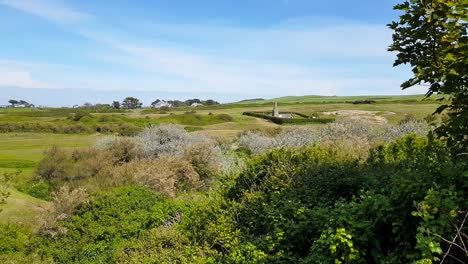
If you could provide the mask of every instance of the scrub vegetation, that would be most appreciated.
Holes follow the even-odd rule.
[[[283,112],[295,112],[307,116],[327,116],[334,121],[317,124],[278,124],[253,116],[244,116],[242,112],[269,112],[272,101],[256,99],[226,105],[214,104],[192,108],[185,105],[168,109],[136,109],[142,106],[137,98],[129,97],[113,104],[125,109],[91,107],[78,109],[1,109],[0,114],[0,252],[0,263],[412,263],[468,263],[468,139],[465,120],[468,116],[466,66],[466,3],[460,1],[408,1],[395,7],[406,14],[389,26],[395,31],[393,50],[399,53],[396,65],[407,63],[413,66],[414,77],[403,84],[404,88],[420,83],[429,83],[428,96],[435,92],[440,101],[418,97],[362,97],[356,98],[290,97],[278,99]]]

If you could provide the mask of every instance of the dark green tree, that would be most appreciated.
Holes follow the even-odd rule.
[[[427,97],[433,94],[444,95],[444,103],[434,114],[446,113],[450,118],[436,129],[437,136],[447,139],[448,145],[454,147],[455,152],[462,152],[468,150],[468,61],[468,38],[467,34],[468,20],[468,1],[464,0],[409,0],[397,5],[393,8],[404,12],[400,17],[399,21],[395,21],[388,25],[393,31],[393,43],[388,50],[397,52],[397,58],[393,66],[407,64],[412,65],[413,77],[406,81],[400,86],[404,89],[417,85],[428,85]]]
[[[113,101],[112,106],[114,109],[120,109],[121,107],[121,105],[119,101]]]
[[[220,103],[216,101],[211,99],[209,99],[203,102],[203,103],[207,105],[216,105]]]
[[[122,107],[125,109],[132,109],[141,108],[142,106],[142,104],[139,99],[132,97],[126,97],[123,101],[122,103]]]
[[[176,107],[180,107],[187,106],[187,104],[186,103],[179,100],[168,100],[170,101],[166,101]]]
[[[157,99],[151,103],[152,108],[153,107],[160,102],[162,101],[159,99]]]
[[[30,103],[24,100],[19,100],[19,102],[18,103],[25,106],[25,107],[29,107],[32,105]]]
[[[19,101],[12,99],[8,101],[12,106],[12,107],[16,107],[14,106],[16,105],[20,102]]]
[[[194,103],[201,103],[203,102],[199,99],[195,98],[193,99],[189,99],[185,101],[185,104],[190,106],[191,105]]]

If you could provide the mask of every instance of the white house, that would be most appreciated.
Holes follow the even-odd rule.
[[[197,102],[193,103],[189,106],[194,107],[203,106],[203,104],[201,103],[195,103]]]
[[[163,100],[164,101],[161,101],[153,105],[153,108],[160,109],[158,108],[167,107],[172,107],[173,105]]]

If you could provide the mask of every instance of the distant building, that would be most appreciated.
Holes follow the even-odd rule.
[[[160,109],[158,108],[166,107],[170,107],[174,106],[172,104],[167,102],[163,100],[161,101],[160,101],[152,106],[154,107],[152,108]]]
[[[201,103],[195,103],[197,102],[193,103],[189,106],[194,107],[203,106],[203,104]]]

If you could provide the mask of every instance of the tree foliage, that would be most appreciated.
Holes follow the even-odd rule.
[[[438,135],[447,139],[448,144],[455,147],[456,151],[468,150],[468,37],[467,33],[468,25],[468,2],[464,0],[410,0],[396,6],[393,8],[405,12],[400,17],[399,21],[392,22],[389,26],[394,31],[393,43],[388,50],[397,52],[397,58],[393,66],[404,64],[411,65],[414,76],[402,84],[403,89],[416,85],[429,85],[427,97],[435,93],[445,95],[448,101],[437,109],[436,113],[448,112],[450,119],[437,129]]]
[[[142,104],[139,99],[132,97],[126,97],[122,102],[121,106],[125,109],[132,109],[141,108],[142,106]]]

